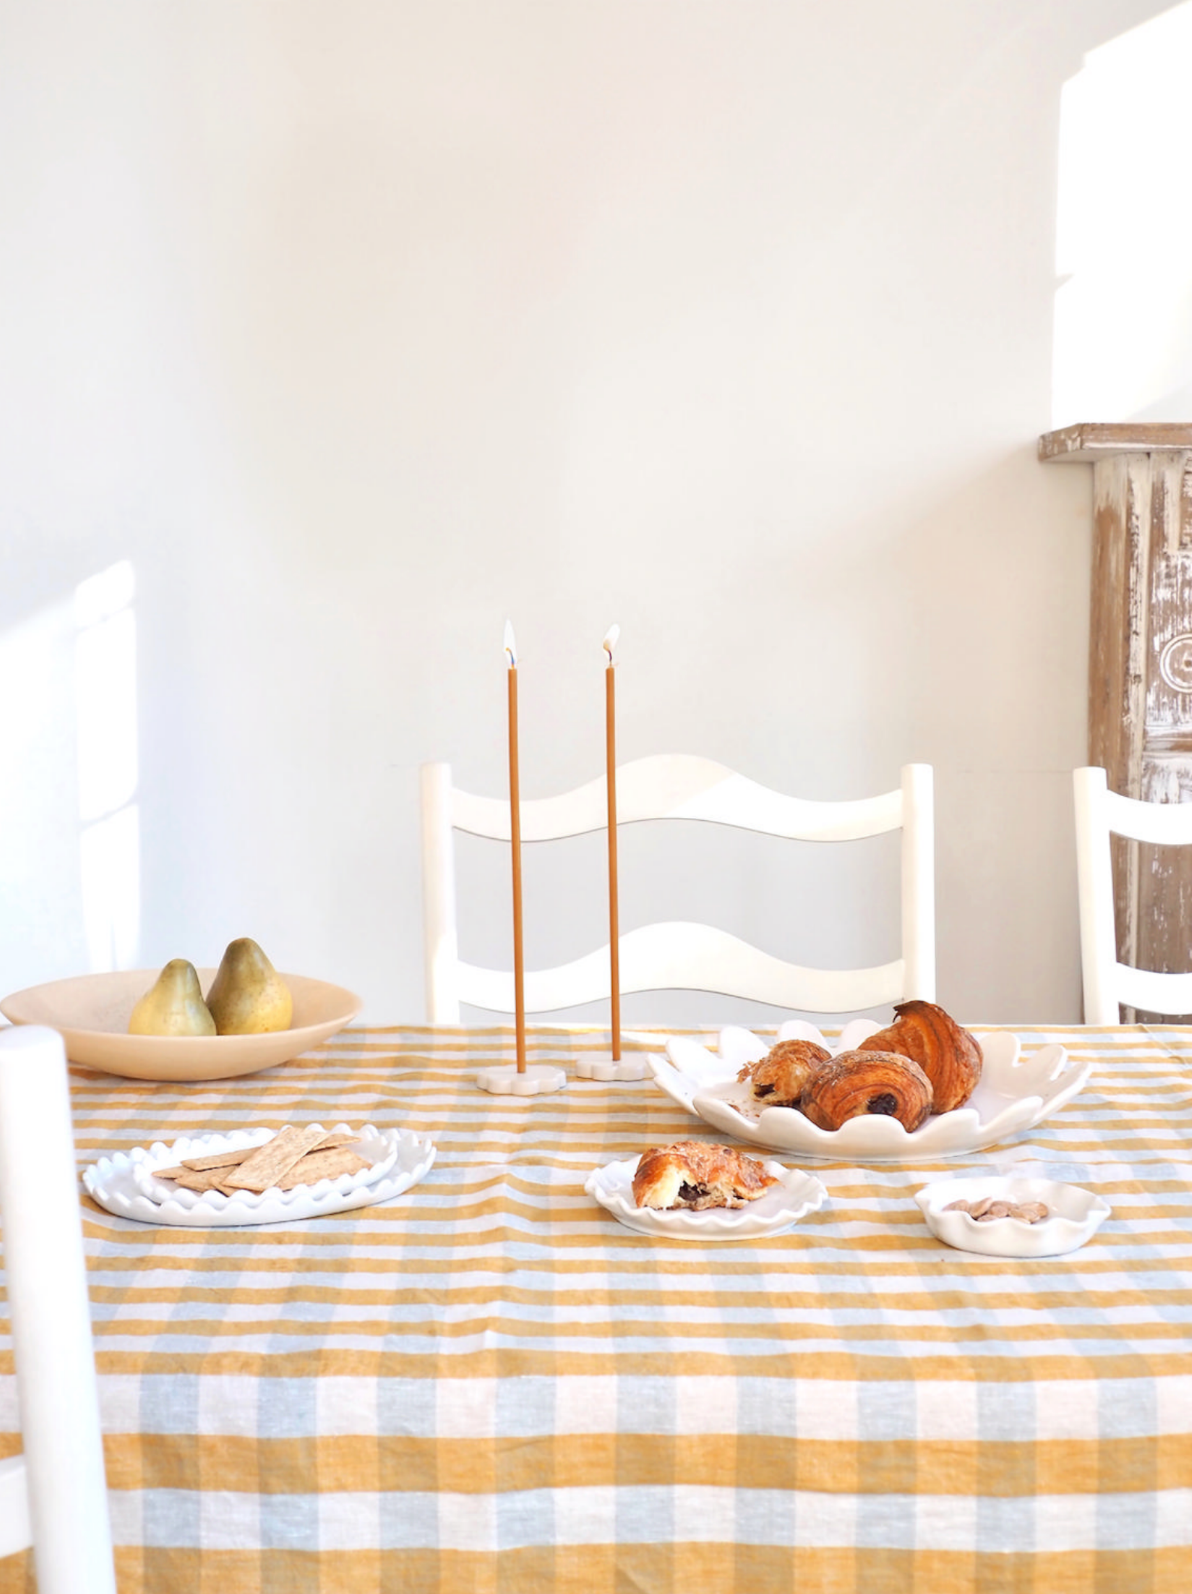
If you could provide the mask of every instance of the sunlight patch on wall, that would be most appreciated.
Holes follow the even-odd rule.
[[[131,563],[123,561],[79,584],[75,593],[75,684],[81,885],[84,925],[90,967],[94,973],[136,966],[140,934],[140,866],[139,819],[136,799],[138,776],[135,586]]]
[[[1192,145],[1192,0],[1186,2],[1089,54],[1084,68],[1062,91],[1057,219],[1057,271],[1060,281],[1055,301],[1052,426],[1141,418],[1183,420],[1192,388],[1192,206],[1187,195],[1187,157]]]

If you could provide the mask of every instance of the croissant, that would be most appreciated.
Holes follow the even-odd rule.
[[[900,1053],[918,1063],[931,1081],[934,1095],[934,1111],[941,1113],[963,1106],[969,1099],[981,1076],[982,1054],[978,1042],[939,1006],[922,1000],[912,1000],[895,1006],[896,1022],[863,1041],[859,1050]]]
[[[725,1146],[689,1141],[647,1150],[641,1155],[632,1185],[636,1204],[640,1207],[699,1210],[715,1207],[740,1207],[764,1194],[778,1180],[767,1173],[760,1162]]]
[[[810,1041],[795,1039],[777,1043],[763,1059],[744,1065],[738,1076],[739,1080],[752,1079],[754,1096],[772,1106],[795,1107],[815,1069],[830,1058],[830,1053],[824,1048]]]
[[[822,1129],[834,1131],[849,1119],[868,1113],[894,1116],[909,1133],[922,1125],[932,1110],[933,1096],[931,1082],[917,1063],[903,1055],[889,1052],[855,1050],[839,1054],[817,1069],[803,1095],[801,1109],[808,1119]]]

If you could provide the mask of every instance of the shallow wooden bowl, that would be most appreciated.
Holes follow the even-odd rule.
[[[362,1009],[361,999],[344,988],[315,979],[283,973],[282,977],[293,994],[293,1017],[290,1029],[266,1034],[186,1037],[128,1035],[128,1025],[134,1004],[154,983],[160,970],[137,970],[79,976],[35,986],[9,996],[0,1003],[0,1011],[14,1024],[42,1024],[61,1032],[70,1062],[123,1077],[162,1081],[213,1080],[252,1073],[288,1061],[322,1042],[349,1023]],[[197,971],[205,994],[216,970]]]

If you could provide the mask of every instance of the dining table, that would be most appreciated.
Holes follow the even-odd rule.
[[[79,1169],[108,1154],[206,1132],[312,1123],[408,1128],[434,1141],[436,1161],[416,1186],[383,1204],[257,1227],[185,1228],[116,1217],[80,1193],[120,1594],[631,1594],[1186,1594],[1192,1586],[1192,1028],[1013,1026],[1026,1053],[1056,1041],[1093,1067],[1085,1088],[1050,1118],[990,1149],[924,1164],[812,1165],[828,1199],[784,1231],[720,1242],[635,1233],[584,1191],[593,1169],[675,1141],[724,1139],[652,1081],[577,1078],[574,1060],[608,1045],[607,1031],[532,1025],[528,1057],[568,1071],[563,1091],[531,1097],[485,1093],[472,1082],[476,1068],[513,1057],[511,1027],[350,1028],[312,1052],[256,1075],[205,1082],[143,1082],[71,1067]],[[1081,1250],[1040,1260],[982,1256],[934,1239],[913,1196],[928,1182],[951,1174],[1018,1171],[1073,1183],[1102,1195],[1113,1211]],[[0,1455],[21,1448],[8,1323],[0,1343]],[[25,1556],[0,1562],[0,1594],[28,1587]],[[634,1030],[625,1055],[660,1051],[667,1031]]]

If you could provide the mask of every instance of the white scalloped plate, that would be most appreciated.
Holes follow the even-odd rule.
[[[742,1064],[764,1056],[771,1047],[749,1031],[731,1027],[721,1031],[717,1054],[686,1037],[673,1037],[667,1044],[668,1060],[657,1056],[649,1058],[655,1082],[678,1104],[716,1129],[752,1145],[818,1160],[882,1163],[902,1163],[953,1157],[988,1147],[1040,1123],[1081,1091],[1091,1072],[1092,1062],[1074,1063],[1060,1044],[1045,1045],[1023,1058],[1018,1036],[1001,1030],[982,1037],[983,1066],[981,1078],[968,1105],[950,1112],[931,1115],[920,1128],[909,1134],[897,1120],[885,1115],[863,1115],[848,1121],[837,1131],[824,1131],[794,1108],[759,1107],[747,1082],[735,1078]],[[781,1025],[777,1039],[806,1038],[835,1051],[850,1049],[881,1027],[868,1021],[853,1021],[833,1046],[809,1022],[795,1020]]]
[[[370,1157],[371,1168],[284,1191],[273,1189],[260,1194],[245,1192],[231,1198],[218,1191],[203,1192],[177,1191],[162,1201],[145,1192],[155,1189],[169,1192],[170,1187],[152,1178],[152,1168],[167,1166],[178,1160],[265,1142],[272,1134],[262,1131],[242,1131],[185,1138],[168,1147],[163,1142],[102,1158],[83,1172],[83,1183],[94,1200],[114,1215],[146,1223],[209,1228],[295,1221],[380,1203],[400,1195],[417,1183],[433,1165],[436,1149],[432,1142],[406,1129],[379,1130],[369,1124],[360,1131],[361,1154]]]
[[[132,1154],[132,1176],[139,1192],[159,1206],[171,1199],[188,1208],[207,1202],[214,1210],[218,1201],[231,1199],[218,1192],[195,1192],[154,1176],[157,1169],[174,1166],[187,1158],[196,1158],[247,1147],[261,1147],[274,1138],[275,1130],[259,1129],[181,1138],[168,1147],[161,1142],[155,1143],[143,1159]],[[378,1181],[395,1164],[399,1146],[392,1132],[386,1135],[370,1124],[357,1131],[342,1122],[326,1132],[354,1134],[350,1148],[367,1161],[369,1165],[353,1174],[344,1173],[333,1180],[322,1180],[318,1184],[332,1184],[342,1195]],[[261,1193],[246,1191],[234,1198],[251,1208],[275,1197],[289,1204],[303,1192],[320,1186],[298,1185],[286,1191],[273,1187]],[[310,1125],[321,1130],[323,1125]]]
[[[1069,1254],[1089,1241],[1112,1211],[1104,1198],[1081,1187],[1044,1179],[999,1176],[934,1180],[916,1194],[915,1199],[933,1236],[954,1248],[980,1254],[1021,1258],[1039,1258]],[[1008,1217],[981,1223],[965,1212],[943,1210],[955,1200],[975,1201],[988,1197],[1018,1202],[1035,1201],[1048,1205],[1049,1217],[1034,1224]]]
[[[638,1208],[633,1195],[632,1182],[640,1157],[610,1163],[590,1173],[584,1190],[626,1227],[648,1236],[701,1242],[751,1239],[780,1232],[821,1206],[828,1195],[821,1180],[799,1169],[788,1169],[773,1161],[764,1162],[766,1172],[781,1180],[781,1184],[741,1209],[712,1208],[700,1211]]]

